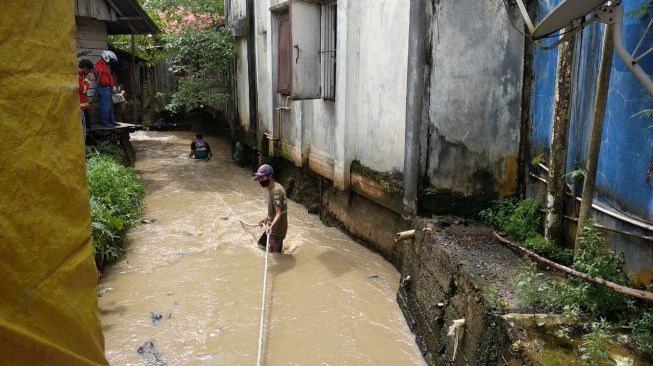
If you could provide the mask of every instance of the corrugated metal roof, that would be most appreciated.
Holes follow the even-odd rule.
[[[159,29],[136,0],[104,0],[118,15],[117,21],[107,21],[108,34],[149,34],[158,33]]]

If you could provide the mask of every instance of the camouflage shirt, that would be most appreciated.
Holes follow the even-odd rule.
[[[281,208],[281,218],[272,229],[271,238],[284,239],[286,235],[288,226],[287,215],[287,199],[285,191],[282,185],[275,181],[274,188],[269,192],[268,207],[268,215],[269,223],[272,223],[276,213],[275,207]]]

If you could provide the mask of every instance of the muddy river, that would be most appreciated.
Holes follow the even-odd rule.
[[[248,170],[240,168],[229,159],[229,146],[220,140],[209,139],[215,158],[208,162],[197,162],[188,158],[192,133],[139,132],[131,135],[138,157],[136,168],[147,189],[144,218],[157,221],[135,227],[128,235],[127,253],[124,259],[106,271],[101,282],[106,291],[99,301],[108,361],[113,365],[256,365],[258,345],[264,253],[255,245],[261,230],[241,225],[239,219],[253,224],[266,214],[266,191],[250,179]],[[285,254],[270,256],[268,284],[268,305],[263,365],[426,365],[395,300],[399,279],[399,273],[380,256],[360,246],[338,230],[323,225],[317,216],[308,214],[303,206],[289,201],[289,233],[284,245]]]

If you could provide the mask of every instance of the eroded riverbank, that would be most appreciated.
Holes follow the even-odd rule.
[[[258,339],[260,293],[262,285],[263,253],[254,245],[259,230],[240,226],[238,219],[255,223],[265,212],[265,193],[256,183],[249,180],[248,171],[233,164],[229,158],[229,147],[224,142],[209,139],[216,157],[207,163],[187,159],[192,133],[167,133],[140,132],[131,136],[138,154],[136,169],[146,185],[145,217],[156,221],[130,231],[126,257],[106,272],[102,281],[104,288],[114,288],[99,299],[106,344],[106,353],[111,364],[120,365],[148,363],[243,365],[255,363]],[[289,202],[289,235],[285,246],[291,253],[271,259],[269,283],[270,303],[265,365],[425,365],[395,299],[399,280],[397,270],[380,256],[360,246],[338,230],[324,226],[317,216],[308,214],[303,206]],[[136,351],[146,344],[141,355]]]

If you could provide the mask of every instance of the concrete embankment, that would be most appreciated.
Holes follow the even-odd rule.
[[[288,189],[290,197],[306,206],[312,213],[318,213],[325,223],[339,227],[361,243],[380,253],[400,270],[402,282],[397,298],[408,322],[415,334],[421,350],[429,365],[491,365],[520,364],[520,356],[512,354],[508,324],[496,310],[496,301],[504,301],[504,310],[515,309],[515,300],[512,291],[514,279],[521,261],[520,257],[493,239],[489,228],[450,216],[410,221],[404,219],[391,208],[392,199],[380,200],[359,189],[345,192],[334,189],[328,181],[306,170],[297,168],[282,160],[274,162],[280,172],[279,179]],[[396,232],[416,228],[416,238],[394,243],[393,236]]]

